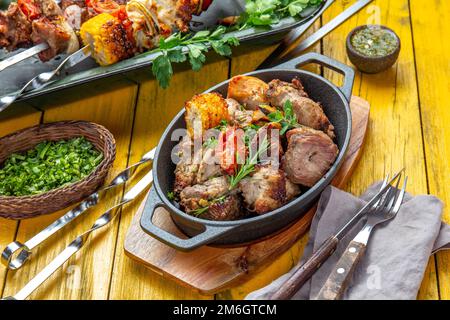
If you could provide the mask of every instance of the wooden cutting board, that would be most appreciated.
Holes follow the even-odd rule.
[[[204,294],[214,294],[227,288],[231,287],[251,275],[253,270],[260,266],[273,260],[292,246],[308,229],[315,212],[315,208],[312,209],[299,220],[276,234],[244,246],[230,248],[205,246],[187,253],[176,250],[160,242],[144,232],[141,228],[139,223],[145,203],[145,199],[134,217],[126,237],[124,247],[125,253],[134,260],[141,263],[167,279],[171,279],[182,285],[187,286]],[[346,157],[339,171],[333,180],[332,185],[339,187],[343,186],[350,176],[359,158],[363,145],[368,123],[370,106],[368,102],[358,97],[353,96],[351,103],[353,131]],[[186,238],[177,228],[172,221],[168,212],[160,207],[155,214],[154,222],[162,228],[182,238]]]

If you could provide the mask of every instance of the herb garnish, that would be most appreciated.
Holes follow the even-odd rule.
[[[222,56],[230,56],[232,52],[231,47],[239,45],[239,40],[233,36],[227,35],[227,32],[236,29],[245,29],[251,27],[269,27],[274,24],[278,23],[280,19],[290,16],[295,17],[299,15],[305,8],[319,4],[324,0],[246,0],[246,11],[239,18],[238,25],[229,27],[221,26],[212,31],[206,30],[186,34],[176,33],[165,39],[160,39],[159,47],[146,54],[161,53],[153,62],[152,67],[152,72],[156,78],[161,87],[168,88],[173,72],[172,63],[180,63],[189,60],[191,66],[194,71],[199,71],[206,59],[205,53],[211,48],[217,53]]]
[[[167,198],[171,201],[175,200],[175,193],[172,191],[168,191],[167,194]]]
[[[203,143],[203,147],[211,149],[213,149],[217,146],[219,141],[217,139],[215,136],[211,136]]]
[[[239,41],[236,37],[224,36],[227,28],[223,26],[220,26],[213,31],[205,30],[187,34],[176,33],[165,39],[163,38],[160,39],[159,47],[149,52],[149,54],[157,52],[161,53],[153,62],[152,71],[162,88],[166,88],[170,85],[170,80],[173,74],[172,62],[176,63],[185,62],[188,58],[193,71],[199,71],[206,59],[205,53],[212,47],[216,53],[222,56],[228,56],[232,54],[231,47],[239,45]]]
[[[229,190],[235,189],[239,183],[243,179],[255,170],[255,166],[259,157],[263,152],[267,151],[269,147],[269,143],[266,137],[261,143],[257,151],[253,155],[252,148],[249,148],[249,154],[244,164],[241,166],[239,170],[235,175],[230,177],[230,183]]]
[[[283,107],[284,113],[279,110],[276,111],[269,114],[268,115],[269,120],[272,122],[280,123],[282,127],[280,131],[280,135],[284,135],[289,129],[295,128],[300,126],[297,121],[297,119],[293,111],[293,109],[292,104],[290,100],[288,100],[284,103]]]
[[[229,195],[225,194],[218,198],[211,200],[208,206],[198,208],[190,212],[192,214],[197,217],[203,214],[209,210],[210,206],[214,204],[223,202],[226,198]]]
[[[100,164],[103,159],[103,154],[94,148],[92,144],[83,137],[78,137],[67,141],[63,140],[56,142],[43,142],[39,144],[34,148],[22,154],[13,154],[5,161],[3,166],[0,170],[0,195],[7,196],[15,196],[36,195],[78,181],[87,176]]]

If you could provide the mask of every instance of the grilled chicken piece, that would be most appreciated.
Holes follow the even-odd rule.
[[[280,207],[300,193],[300,188],[287,179],[283,170],[274,167],[270,165],[257,165],[255,170],[249,177],[245,178],[240,182],[239,187],[242,192],[247,209],[258,214],[263,214],[276,209]]]
[[[292,182],[306,186],[311,187],[319,181],[333,164],[339,152],[338,148],[329,136],[320,131],[305,127],[293,129],[287,132],[288,147],[282,161],[282,167],[285,171],[288,177]]]
[[[323,131],[333,139],[335,138],[334,128],[325,114],[321,106],[309,98],[304,89],[299,79],[294,78],[291,83],[288,83],[277,79],[273,80],[269,83],[269,88],[266,92],[271,104],[282,110],[284,105],[287,100],[291,101],[297,120],[300,124],[319,130]]]
[[[30,37],[32,29],[31,23],[28,21],[27,17],[20,9],[18,3],[11,3],[8,8],[6,12],[0,12],[0,47],[4,47],[11,51],[21,47],[26,47],[32,44],[32,41]]]
[[[228,179],[224,176],[209,179],[202,184],[198,184],[185,188],[180,195],[180,205],[185,209],[187,213],[191,213],[195,210],[208,207],[206,211],[201,214],[201,218],[213,220],[233,220],[242,216],[240,208],[240,199],[236,192],[229,194],[229,184]]]
[[[117,18],[107,13],[102,13],[88,20],[81,26],[80,33],[82,40],[85,45],[90,45],[92,57],[102,66],[109,65],[133,56],[135,53],[135,47],[134,40],[129,33],[121,21]]]
[[[191,136],[201,136],[209,129],[219,125],[222,120],[229,120],[227,105],[227,103],[223,97],[218,93],[212,92],[214,93],[207,93],[196,95],[190,100],[185,103],[185,119],[187,130]]]
[[[239,75],[232,78],[229,83],[228,89],[227,98],[231,98],[237,101],[247,109],[252,110],[257,110],[258,106],[262,104],[267,104],[268,100],[265,93],[269,87],[265,82],[255,77],[249,76],[243,76]]]

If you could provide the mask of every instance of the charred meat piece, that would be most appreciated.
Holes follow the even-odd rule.
[[[39,56],[42,61],[48,61],[60,53],[72,53],[79,49],[78,40],[72,28],[70,27],[62,16],[54,16],[52,17],[42,17],[33,21],[32,26],[33,29],[31,37],[34,43],[46,42],[50,48],[40,53]]]
[[[185,188],[180,195],[180,205],[189,213],[195,214],[196,210],[202,209],[200,217],[205,219],[216,220],[234,220],[242,216],[239,197],[236,192],[229,193],[229,184],[228,179],[224,176],[210,179],[202,184],[198,184]]]
[[[64,13],[64,17],[69,24],[74,30],[79,31],[82,24],[90,18],[88,8],[85,0],[62,0],[60,5]]]
[[[32,41],[30,37],[32,29],[31,23],[28,20],[26,15],[22,12],[17,3],[11,3],[8,8],[6,12],[0,12],[0,47],[6,47],[10,51],[14,50],[21,47],[26,47],[32,44]]]
[[[251,175],[240,182],[239,187],[242,192],[247,209],[258,214],[263,214],[276,209],[282,206],[288,201],[300,193],[300,188],[288,180],[283,171],[270,165],[258,165],[255,170]]]
[[[234,99],[230,98],[228,98],[224,100],[226,100],[228,107],[228,112],[231,122],[243,128],[251,124],[253,120],[254,116],[254,111],[248,110],[243,110],[242,106]]]
[[[288,99],[292,104],[293,110],[299,123],[317,130],[322,130],[333,139],[335,138],[334,128],[325,114],[321,106],[309,98],[303,88],[301,82],[297,79],[293,79],[291,84],[277,79],[271,81],[269,84],[269,88],[267,91],[267,95],[272,105],[282,110],[284,105]]]
[[[229,83],[228,89],[227,98],[231,98],[236,100],[248,110],[257,110],[258,106],[262,104],[268,104],[268,100],[266,96],[266,91],[269,87],[265,82],[255,77],[249,76],[243,76],[239,75],[232,78]]]
[[[332,165],[337,157],[339,151],[336,145],[329,136],[320,131],[305,127],[293,129],[287,132],[288,147],[286,152],[282,161],[282,167],[285,171],[288,177],[292,182],[306,186],[311,187],[321,179]]]
[[[220,160],[216,154],[216,148],[212,147],[203,147],[203,156],[199,164],[199,165],[195,180],[196,183],[202,183],[213,177],[216,177],[222,175],[222,172],[220,164]]]
[[[194,155],[193,150],[194,146],[192,141],[189,135],[186,135],[176,147],[176,151],[179,158],[175,171],[175,176],[174,191],[177,195],[184,189],[195,184],[197,174],[199,169],[199,165],[198,154]]]

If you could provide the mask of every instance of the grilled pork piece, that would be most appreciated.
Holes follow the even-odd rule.
[[[249,110],[257,110],[258,106],[262,104],[268,104],[268,100],[265,94],[266,90],[270,87],[263,81],[255,77],[249,76],[244,76],[240,75],[232,78],[229,83],[228,90],[227,98],[231,98],[235,100]]]
[[[335,161],[339,151],[336,145],[329,136],[320,131],[305,127],[293,129],[287,132],[288,148],[282,160],[282,167],[285,171],[288,177],[292,182],[306,186],[311,187],[322,178]]]
[[[74,30],[79,31],[82,24],[90,18],[90,15],[85,0],[61,0],[60,6],[63,11],[65,19]]]
[[[18,3],[11,3],[8,8],[6,12],[0,12],[0,47],[4,47],[11,51],[21,47],[29,47],[32,43],[30,36],[32,29],[31,23],[28,21],[27,17],[20,9]]]
[[[247,210],[261,214],[277,209],[289,201],[300,193],[300,188],[287,179],[283,170],[274,167],[270,165],[257,165],[255,170],[249,177],[245,178],[240,182],[239,187],[242,192]]]
[[[213,177],[216,177],[222,175],[222,169],[221,171],[220,161],[216,153],[216,148],[212,147],[206,147],[202,150],[203,152],[203,156],[199,164],[197,173],[195,179],[195,183],[202,183]]]
[[[175,176],[174,191],[177,195],[187,187],[195,184],[197,174],[199,169],[199,165],[197,160],[199,155],[193,155],[193,143],[189,135],[186,135],[177,146],[177,154],[179,158],[175,171]]]
[[[325,114],[321,106],[309,98],[304,89],[299,79],[294,78],[291,83],[288,83],[277,79],[273,80],[269,83],[269,88],[266,93],[272,105],[280,109],[282,109],[286,101],[290,100],[292,104],[294,112],[297,118],[297,121],[301,124],[315,129],[324,131],[327,134],[333,139],[335,138],[334,128]]]
[[[38,43],[45,42],[49,45],[49,49],[39,53],[39,58],[43,61],[48,61],[60,53],[67,53],[69,54],[75,52],[79,47],[77,38],[73,30],[68,24],[62,16],[53,16],[48,17],[42,17],[33,21],[32,26],[33,29],[31,37],[34,43]]]
[[[240,199],[236,192],[229,193],[229,184],[228,180],[225,176],[209,179],[202,184],[198,184],[184,188],[180,195],[180,205],[185,209],[187,213],[191,213],[195,210],[203,208],[209,208],[200,215],[201,218],[213,220],[233,220],[241,217],[242,215],[240,208]]]

